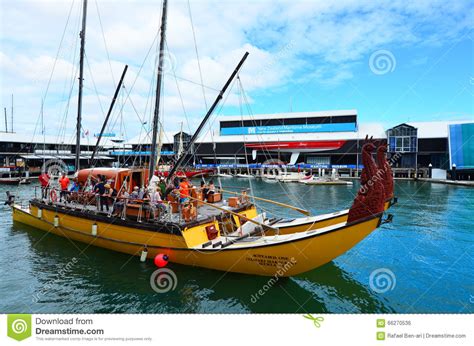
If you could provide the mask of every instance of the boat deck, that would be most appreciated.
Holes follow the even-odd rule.
[[[139,220],[142,222],[153,223],[156,221],[165,221],[174,223],[180,226],[185,226],[190,223],[199,223],[207,221],[210,219],[224,215],[224,211],[220,210],[209,205],[202,205],[197,208],[197,218],[191,221],[187,221],[183,219],[180,212],[176,213],[172,213],[168,212],[164,217],[156,220],[151,219],[149,220],[143,217]],[[100,211],[97,205],[93,204],[89,205],[84,205],[79,203],[58,201],[53,204],[59,207],[99,215],[112,217],[113,206],[109,206],[109,212],[104,207],[104,211]],[[212,205],[233,212],[239,212],[245,205],[239,208],[233,208],[223,201],[212,203]],[[40,200],[41,202],[52,205],[46,200]],[[144,206],[148,206],[146,203]]]

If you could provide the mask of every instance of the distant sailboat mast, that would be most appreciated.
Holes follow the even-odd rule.
[[[152,141],[149,164],[149,180],[153,177],[157,161],[157,138],[159,123],[160,103],[162,82],[163,72],[162,74],[163,64],[163,58],[165,47],[166,30],[167,8],[167,0],[163,0],[163,6],[161,24],[161,32],[160,39],[159,56],[156,87],[155,106],[153,121],[152,126]]]
[[[177,157],[179,159],[183,153],[184,149],[183,144],[183,122],[181,122],[180,133],[179,139],[179,143]]]
[[[80,147],[81,133],[82,111],[82,100],[83,82],[84,62],[85,44],[86,28],[87,6],[87,0],[83,0],[83,6],[82,29],[80,35],[81,42],[80,49],[80,57],[79,80],[78,103],[78,107],[76,129],[76,137],[75,160],[75,169],[78,170],[80,169]]]

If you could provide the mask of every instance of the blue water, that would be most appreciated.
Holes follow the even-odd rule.
[[[350,251],[325,266],[296,277],[282,278],[269,286],[269,278],[220,272],[171,264],[167,267],[174,271],[178,281],[175,290],[160,294],[154,292],[150,285],[150,276],[156,268],[151,262],[141,264],[137,258],[70,241],[21,224],[13,224],[9,207],[0,206],[0,312],[44,313],[141,312],[153,313],[166,312],[236,313],[259,312],[328,312],[351,313],[396,312],[405,313],[472,313],[474,309],[473,247],[474,243],[474,188],[415,182],[397,181],[395,188],[400,203],[389,210],[394,216],[394,223],[384,225]],[[307,208],[316,214],[349,208],[358,186],[308,186],[296,184],[283,185],[255,180],[251,183],[256,195]],[[299,216],[287,209],[278,209],[269,204],[261,204],[267,212],[287,216]],[[22,186],[12,190],[25,199],[33,194],[34,186]],[[249,186],[248,180],[226,179],[221,182],[229,186]],[[370,275],[378,271],[385,275],[388,281],[370,281]],[[264,287],[270,288],[256,298],[257,292]],[[0,195],[5,196],[6,186],[0,186]]]

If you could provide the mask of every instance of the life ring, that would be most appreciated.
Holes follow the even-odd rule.
[[[56,202],[57,200],[57,194],[55,190],[53,189],[52,191],[51,189],[50,196],[52,202]]]

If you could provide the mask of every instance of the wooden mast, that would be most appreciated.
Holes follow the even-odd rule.
[[[163,0],[163,6],[161,23],[160,36],[159,59],[158,63],[157,80],[156,86],[155,107],[153,120],[152,127],[152,140],[150,156],[149,165],[149,173],[148,178],[149,180],[153,177],[156,164],[157,156],[157,139],[158,127],[160,126],[159,121],[160,103],[162,82],[163,72],[163,60],[165,47],[166,31],[167,7],[167,0]]]
[[[75,160],[75,169],[78,171],[80,168],[80,145],[81,133],[82,111],[82,102],[83,80],[84,65],[85,43],[86,28],[87,6],[87,0],[83,0],[83,5],[82,28],[80,34],[80,57],[79,80],[78,103],[78,107],[76,129],[76,137]]]
[[[219,103],[223,97],[224,94],[231,83],[239,71],[249,54],[250,53],[246,52],[241,59],[231,75],[219,93],[214,102],[203,119],[187,145],[182,156],[179,158],[169,173],[167,179],[170,180],[177,170],[182,164],[189,153],[201,131],[204,126],[209,118],[212,114]]]
[[[125,65],[124,69],[116,89],[110,105],[105,119],[98,137],[92,154],[90,159],[90,163],[93,164],[93,159],[94,161],[95,156],[99,149],[99,145],[111,114],[115,103],[122,85],[125,75],[128,69],[128,65]]]

